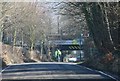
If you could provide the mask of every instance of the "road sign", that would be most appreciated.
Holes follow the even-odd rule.
[[[57,48],[59,48],[61,50],[81,50],[83,48],[79,46],[81,45],[75,44],[76,45],[72,44],[74,45],[58,45]]]

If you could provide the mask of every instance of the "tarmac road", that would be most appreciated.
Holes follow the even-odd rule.
[[[87,80],[96,80],[105,81],[103,80],[112,81],[116,81],[116,79],[114,78],[112,78],[102,73],[98,72],[94,71],[96,70],[91,70],[91,69],[78,65],[74,63],[70,63],[54,62],[43,62],[39,63],[32,63],[20,64],[10,65],[6,68],[2,70],[2,81],[28,81],[26,80],[30,81],[34,81],[49,80],[72,80],[74,79],[82,81],[82,80],[86,81],[85,80],[89,81]]]

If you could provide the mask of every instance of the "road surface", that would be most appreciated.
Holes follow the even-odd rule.
[[[8,80],[15,81],[19,80],[24,81],[31,81],[48,80],[54,80],[52,79],[59,80],[70,80],[74,79],[82,81],[80,80],[92,80],[92,81],[97,79],[98,80],[102,80],[100,81],[106,80],[111,81],[109,80],[113,81],[117,81],[115,79],[108,76],[102,73],[100,73],[96,71],[90,69],[79,65],[77,65],[74,63],[68,63],[52,62],[44,62],[40,63],[34,63],[30,64],[32,63],[22,64],[10,65],[6,68],[2,70],[2,81],[10,81]]]

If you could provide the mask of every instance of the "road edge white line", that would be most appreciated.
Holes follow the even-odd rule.
[[[114,77],[101,71],[95,70],[100,73],[113,79],[117,81],[119,81]]]
[[[90,68],[80,65],[75,64],[77,65],[76,66],[85,68],[89,70],[97,72],[104,75],[109,77],[117,81],[119,81],[119,80],[112,76],[103,72],[98,70],[94,70]]]
[[[5,68],[2,70],[1,71],[1,75],[2,73],[2,72],[9,68],[10,66],[11,68],[10,64],[9,66]]]

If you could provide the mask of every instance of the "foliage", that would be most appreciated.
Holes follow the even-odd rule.
[[[59,3],[58,4],[58,5],[53,8],[53,10],[57,10],[55,14],[59,16],[60,18],[59,24],[61,33],[62,35],[62,39],[73,39],[78,38],[76,39],[80,38],[81,33],[83,33],[87,30],[88,32],[88,28],[86,23],[85,16],[81,9],[82,8],[81,3],[78,2],[78,3],[65,2],[61,3],[63,2]]]
[[[3,17],[1,19],[3,23],[2,24],[2,29],[3,33],[2,40],[5,44],[6,43],[14,45],[20,45],[24,46],[25,44],[33,49],[34,46],[36,42],[41,42],[42,40],[45,41],[45,36],[48,32],[47,33],[48,29],[49,21],[45,18],[48,18],[46,14],[43,14],[45,10],[45,7],[44,10],[41,3],[26,2],[22,3],[23,2],[19,3],[14,3],[16,2],[10,3],[8,2],[4,3],[4,2],[0,5],[4,8],[2,8],[2,12],[1,12]],[[10,10],[8,9],[11,8]]]
[[[83,11],[84,11],[88,26],[92,34],[92,36],[94,40],[95,44],[99,50],[100,51],[104,53],[107,53],[112,52],[117,49],[119,49],[118,36],[118,19],[117,19],[119,15],[118,11],[119,11],[118,3],[85,3],[83,6]],[[112,19],[111,18],[110,14],[111,15],[112,13],[112,18],[114,17],[114,20]],[[114,26],[110,23],[115,23]]]

